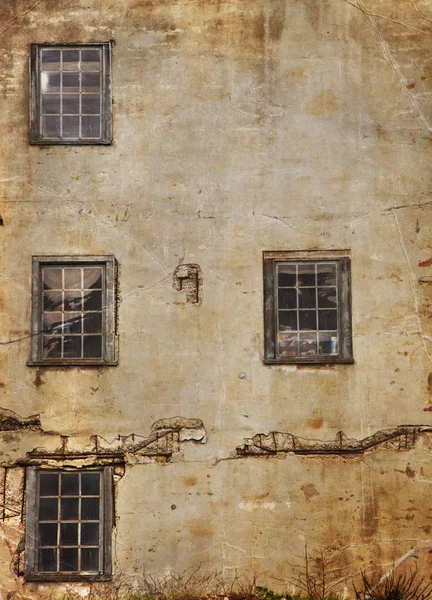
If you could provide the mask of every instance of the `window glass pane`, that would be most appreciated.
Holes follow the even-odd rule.
[[[62,473],[61,478],[61,494],[70,496],[71,495],[75,496],[79,495],[79,473]]]
[[[80,53],[78,49],[66,49],[62,51],[62,58],[63,62],[62,66],[62,70],[67,71],[79,71],[79,53]]]
[[[80,95],[62,95],[62,105],[63,107],[62,112],[67,115],[70,114],[74,115],[79,113]]]
[[[298,355],[298,338],[297,333],[293,334],[278,334],[278,353],[280,357],[292,357]]]
[[[44,93],[56,93],[60,92],[60,73],[53,73],[41,72],[41,91],[44,95]]]
[[[62,348],[62,337],[56,336],[58,337],[50,337],[43,335],[43,358],[51,359],[56,358],[61,358]]]
[[[97,312],[95,313],[85,313],[84,318],[84,333],[102,333],[102,312]]]
[[[42,49],[41,54],[42,59],[41,60],[41,71],[56,71],[60,70],[60,50],[56,49]]]
[[[279,309],[297,309],[297,290],[294,288],[289,288],[287,289],[278,289],[278,305]]]
[[[39,521],[52,521],[57,520],[58,516],[58,498],[40,498],[39,503]]]
[[[63,116],[63,138],[79,138],[79,116]]]
[[[42,135],[47,138],[60,138],[60,116],[42,116]]]
[[[53,549],[41,549],[39,552],[39,570],[42,572],[52,572],[57,571],[57,551],[54,547]]]
[[[62,78],[63,92],[68,94],[73,93],[79,93],[80,89],[80,73],[67,73],[62,73]]]
[[[60,571],[78,571],[78,548],[60,548]]]
[[[65,317],[64,323],[63,330],[65,334],[80,334],[82,331],[82,313],[68,313]]]
[[[318,288],[318,307],[323,308],[337,308],[337,304],[336,287],[327,287],[325,288]]]
[[[299,313],[299,330],[316,330],[317,328],[316,315],[316,311],[300,310]]]
[[[81,544],[86,545],[97,546],[99,543],[99,523],[81,523]]]
[[[100,138],[100,117],[84,116],[82,118],[82,138]]]
[[[91,336],[87,335],[83,337],[84,347],[84,358],[102,358],[102,336]]]
[[[81,276],[82,274],[82,268],[75,268],[64,268],[64,285],[65,289],[69,290],[80,289],[82,286]]]
[[[61,519],[66,521],[71,520],[78,520],[78,512],[79,502],[78,498],[61,498]]]
[[[297,330],[297,311],[279,311],[279,331],[293,330]]]
[[[299,308],[316,308],[316,288],[299,288]]]
[[[94,498],[88,497],[86,498],[82,498],[81,503],[81,520],[99,520],[99,498]]]
[[[294,287],[296,284],[296,265],[278,265],[278,287],[290,286]]]
[[[94,572],[99,570],[99,548],[81,548],[81,570],[83,571]]]
[[[337,310],[319,310],[319,330],[333,330],[337,329]]]
[[[84,289],[102,289],[102,268],[96,267],[84,268]]]
[[[60,114],[60,95],[52,94],[48,95],[42,95],[42,114]]]
[[[337,330],[332,332],[319,332],[319,340],[318,353],[321,355],[334,355],[339,353],[338,345],[338,334]]]
[[[307,264],[300,263],[298,266],[298,286],[312,286],[316,285],[315,270],[315,264],[311,264],[305,263]]]
[[[100,473],[82,473],[81,477],[82,495],[100,495]]]
[[[62,291],[58,292],[45,292],[43,296],[43,311],[55,312],[62,311]]]
[[[97,310],[102,310],[102,291],[92,291],[90,292],[84,292],[84,310],[88,311]]]
[[[41,496],[57,496],[59,487],[58,486],[58,474],[54,473],[41,473],[40,476],[40,492],[39,492]]]
[[[43,268],[43,275],[44,289],[62,289],[62,270],[53,268]]]
[[[39,526],[39,542],[41,546],[57,546],[57,523],[41,523]]]
[[[81,290],[69,290],[64,292],[64,310],[68,312],[73,312],[81,310],[82,306],[82,294]]]
[[[78,546],[78,523],[60,523],[60,544],[63,546]]]
[[[336,285],[336,264],[319,263],[317,266],[317,273],[318,285]]]
[[[100,95],[92,95],[82,95],[82,103],[81,114],[100,114],[100,104],[101,102]]]
[[[99,72],[82,72],[81,77],[82,77],[81,84],[81,91],[84,93],[100,93],[100,81],[101,77]]]
[[[49,333],[55,335],[61,335],[63,329],[62,318],[62,314],[54,312],[51,313],[46,311],[43,315],[43,333]]]
[[[63,358],[81,358],[82,349],[81,336],[65,336],[63,339]]]
[[[310,355],[316,355],[317,351],[317,335],[314,331],[313,333],[300,333],[299,338],[299,352],[301,356]]]
[[[97,70],[99,69],[100,57],[100,50],[96,48],[97,49],[83,49],[81,52],[81,59],[83,63],[95,63],[97,66]],[[84,69],[84,64],[83,67]]]

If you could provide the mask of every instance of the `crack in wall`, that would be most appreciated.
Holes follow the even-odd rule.
[[[376,25],[372,17],[382,17],[382,15],[372,13],[364,7],[362,0],[356,0],[356,2],[349,0],[344,0],[350,5],[361,11],[366,21],[380,44],[384,57],[394,70],[398,77],[403,87],[404,91],[408,96],[417,116],[418,116],[427,128],[429,132],[432,132],[432,128],[429,124],[420,107],[414,94],[410,91],[408,82],[401,70],[401,68],[391,52],[387,43],[384,39],[380,31]],[[424,34],[425,32],[420,30],[416,30]],[[402,25],[406,25],[400,22],[397,22]]]

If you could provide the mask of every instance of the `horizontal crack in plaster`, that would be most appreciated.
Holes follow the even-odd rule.
[[[373,449],[408,450],[413,448],[419,435],[426,433],[432,433],[432,426],[424,425],[401,425],[394,428],[381,430],[372,435],[360,440],[348,438],[342,431],[338,432],[335,439],[327,441],[301,438],[290,433],[280,432],[271,432],[267,435],[260,433],[255,435],[251,438],[246,439],[244,444],[236,448],[230,458],[238,458],[248,456],[263,456],[276,455],[280,453],[306,454],[313,455],[334,455],[363,454],[367,451]]]

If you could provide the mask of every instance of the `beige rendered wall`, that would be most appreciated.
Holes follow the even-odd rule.
[[[39,424],[1,433],[2,464],[8,478],[3,493],[1,593],[14,590],[34,598],[54,591],[55,584],[26,584],[21,574],[23,468],[15,466],[38,446],[54,452],[64,435],[76,451],[85,449],[94,434],[108,441],[133,433],[147,438],[155,421],[179,416],[197,420],[176,443],[170,459],[125,457],[125,470],[116,477],[115,572],[136,576],[145,572],[177,571],[202,563],[203,568],[263,573],[263,583],[286,576],[287,561],[302,553],[304,545],[348,551],[345,568],[354,572],[366,564],[388,565],[414,548],[431,544],[430,443],[427,426],[408,443],[378,442],[357,457],[283,454],[239,457],[236,450],[257,433],[287,432],[306,440],[334,440],[338,431],[358,441],[398,425],[429,425],[432,404],[431,291],[432,272],[431,189],[432,65],[431,61],[432,7],[430,0],[174,0],[0,0],[1,68],[1,287],[0,406],[22,417],[39,414]],[[262,256],[263,250],[347,249],[351,250],[354,364],[329,366],[267,366],[263,365]],[[29,352],[31,256],[42,254],[115,254],[119,264],[119,366],[102,368],[33,368],[26,366]],[[30,147],[28,127],[28,68],[30,43],[103,42],[113,40],[114,143],[107,147]],[[174,270],[181,263],[199,264],[203,279],[203,303],[194,306],[171,284]]]

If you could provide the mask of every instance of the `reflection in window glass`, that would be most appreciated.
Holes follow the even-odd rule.
[[[101,471],[74,472],[54,472],[40,471],[38,475],[39,482],[38,517],[38,572],[75,572],[92,573],[100,571],[101,521],[102,500],[101,495]]]
[[[279,357],[333,356],[339,353],[338,317],[337,262],[303,262],[277,263],[276,271],[277,333],[276,339]]]
[[[104,68],[102,47],[87,48],[83,47],[48,48],[40,46],[39,50],[40,126],[40,134],[42,139],[62,139],[71,141],[88,140],[100,140],[102,135],[102,77]]]
[[[77,359],[88,358],[99,359],[103,358],[104,314],[104,266],[81,266],[54,266],[50,265],[42,267],[42,280],[43,296],[41,322],[43,359]]]

